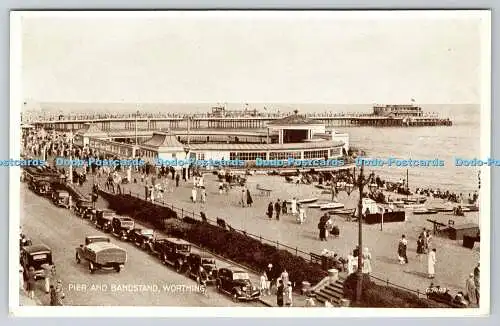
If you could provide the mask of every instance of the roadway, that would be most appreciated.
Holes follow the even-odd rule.
[[[218,307],[239,306],[243,307],[252,306],[264,306],[260,303],[235,303],[227,296],[217,293],[213,287],[209,287],[208,297],[196,291],[196,282],[184,276],[161,264],[158,259],[140,250],[132,244],[112,239],[128,252],[128,259],[124,269],[119,273],[112,271],[98,271],[94,274],[90,274],[86,264],[75,264],[75,249],[83,242],[86,235],[103,234],[86,220],[81,219],[66,209],[55,207],[49,200],[30,191],[25,184],[21,184],[21,224],[23,231],[34,243],[44,243],[52,249],[54,262],[56,266],[58,278],[62,280],[66,293],[65,305],[88,306],[209,306]],[[43,303],[48,303],[48,296],[43,291],[43,281],[38,281],[37,285],[36,296]]]

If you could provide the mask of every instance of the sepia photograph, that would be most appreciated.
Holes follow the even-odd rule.
[[[11,85],[10,158],[1,165],[10,166],[10,312],[16,316],[359,316],[478,316],[490,314],[490,170],[500,164],[491,154],[491,14],[489,10],[417,11],[17,11],[11,12]]]

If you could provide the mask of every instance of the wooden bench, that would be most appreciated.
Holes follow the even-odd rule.
[[[272,190],[267,188],[262,187],[260,184],[257,184],[256,189],[260,192],[258,193],[262,196],[265,196],[270,197]]]
[[[444,228],[448,227],[449,226],[445,224],[437,221],[435,220],[427,219],[427,221],[432,223],[433,225],[433,234],[435,235],[440,233],[443,229]]]

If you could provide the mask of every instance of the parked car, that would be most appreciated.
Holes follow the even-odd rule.
[[[154,237],[154,230],[150,229],[134,228],[130,236],[130,241],[134,243],[138,246],[144,249],[147,249],[150,243],[153,241]]]
[[[74,208],[77,215],[83,218],[90,218],[93,208],[93,204],[89,199],[83,198],[77,198],[75,201]]]
[[[191,253],[188,258],[187,275],[192,278],[196,279],[199,275],[200,265],[204,269],[207,274],[208,278],[207,283],[216,284],[217,274],[216,261],[213,256],[205,253]]]
[[[175,238],[164,238],[160,239],[156,239],[151,242],[149,247],[152,253],[158,255],[163,264],[167,264],[173,266],[178,273],[182,273],[186,270],[188,257],[189,257],[191,248],[191,244],[181,239]]]
[[[103,217],[104,216],[111,219],[117,214],[113,211],[108,209],[95,209],[93,213],[90,218],[90,219],[92,222],[96,222],[97,220],[98,219]]]
[[[20,263],[24,270],[24,279],[27,280],[29,268],[32,267],[35,269],[35,279],[43,279],[45,274],[45,270],[43,265],[48,264],[46,265],[53,266],[53,262],[52,253],[51,249],[47,246],[43,244],[36,244],[38,245],[33,245],[21,247],[20,256]]]
[[[56,190],[52,192],[52,197],[53,203],[57,206],[66,208],[70,209],[70,196],[68,192],[64,190]]]
[[[94,220],[94,222],[96,227],[102,229],[103,231],[108,233],[112,231],[112,221],[115,216],[116,216],[114,212],[109,210],[100,210],[96,212],[95,222]]]
[[[111,233],[116,236],[123,240],[125,240],[129,239],[132,232],[135,226],[135,224],[134,220],[128,217],[120,216],[115,216],[112,220],[112,229]]]
[[[92,236],[86,236],[85,239],[85,245],[98,242],[105,242],[109,243],[111,242],[109,237],[105,236],[98,235],[94,235]]]
[[[52,190],[51,189],[51,185],[49,182],[45,181],[39,181],[33,180],[35,181],[30,182],[30,188],[36,193],[43,196],[50,194]]]
[[[231,295],[234,301],[238,301],[242,300],[247,301],[252,301],[260,299],[260,293],[259,289],[251,283],[248,273],[242,270],[237,269],[229,267],[230,268],[222,268],[218,270],[216,284],[217,289],[221,292]]]
[[[103,269],[112,269],[118,272],[120,272],[127,260],[127,251],[110,242],[108,237],[86,237],[85,241],[85,245],[80,245],[76,250],[75,258],[78,265],[83,260],[87,261],[90,273],[94,273],[96,270]]]

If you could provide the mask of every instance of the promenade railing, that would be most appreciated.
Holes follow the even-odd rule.
[[[261,235],[257,235],[247,231],[232,227],[224,220],[226,227],[231,231],[240,233],[259,241],[259,242],[273,246],[277,249],[283,249],[312,263],[317,261],[318,254],[299,248],[300,247],[265,238]],[[213,218],[208,216],[204,218],[198,213],[192,209],[187,209],[167,203],[162,198],[151,203],[169,208],[177,213],[179,219],[190,218],[199,221],[205,221],[205,222],[215,226],[221,226],[217,221],[224,219],[219,217]],[[421,298],[425,298],[426,296],[425,290],[413,289],[391,282],[390,278],[375,274],[370,273],[370,279],[379,284],[396,288],[400,290],[414,294]],[[130,191],[122,192],[123,193],[146,201],[146,196]]]

